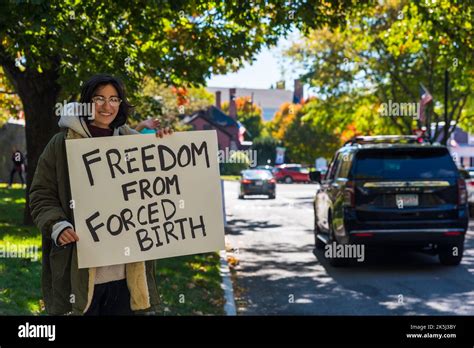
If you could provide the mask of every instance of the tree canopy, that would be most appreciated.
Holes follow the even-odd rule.
[[[334,26],[344,21],[347,15],[355,9],[365,6],[354,0],[309,2],[304,0],[213,1],[195,0],[180,1],[146,0],[133,1],[36,0],[31,2],[21,1],[4,1],[0,3],[0,64],[21,99],[25,111],[27,148],[29,156],[29,169],[27,180],[29,186],[40,154],[57,129],[54,109],[57,101],[74,99],[78,95],[81,83],[95,73],[109,73],[122,78],[130,91],[136,93],[145,75],[167,85],[202,84],[210,74],[237,70],[246,61],[252,60],[256,53],[266,45],[271,45],[293,28],[299,28],[302,32],[327,25]],[[24,222],[32,222],[26,209]]]
[[[411,134],[413,129],[424,125],[430,133],[431,123],[444,123],[444,127],[437,127],[431,136],[434,140],[440,138],[445,143],[457,124],[470,124],[474,119],[472,104],[472,84],[474,77],[474,51],[472,39],[473,7],[464,1],[452,1],[442,0],[435,3],[425,2],[393,1],[381,2],[349,18],[346,24],[333,30],[326,28],[311,30],[306,38],[294,44],[287,52],[288,57],[297,62],[307,71],[303,78],[314,87],[321,102],[319,107],[326,105],[328,109],[342,102],[354,105],[343,108],[350,113],[337,113],[332,116],[359,129],[369,129],[379,134],[381,130],[394,134]],[[418,103],[420,99],[420,87],[421,83],[430,92],[434,100],[426,111],[427,117],[419,126],[415,117],[384,117],[379,112],[382,103]],[[449,103],[445,103],[445,73],[449,76]]]

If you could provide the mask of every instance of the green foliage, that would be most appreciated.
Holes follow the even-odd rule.
[[[241,171],[249,168],[251,163],[248,157],[245,153],[241,152],[234,152],[230,157],[228,161],[226,161],[220,165],[220,175],[240,175]]]
[[[330,158],[340,144],[338,133],[344,125],[339,118],[335,118],[333,114],[329,112],[327,108],[321,107],[321,103],[317,98],[310,101],[297,112],[294,119],[289,125],[284,135],[284,144],[287,149],[287,156],[293,163],[300,163],[313,164],[315,159],[319,157],[323,157]]]
[[[335,97],[345,97],[352,106],[348,108],[344,118],[351,119],[357,128],[387,131],[391,133],[411,134],[417,123],[413,117],[376,117],[372,110],[378,110],[381,104],[390,101],[394,103],[418,103],[420,99],[419,87],[421,82],[430,91],[435,101],[427,110],[428,117],[424,125],[430,122],[452,121],[463,124],[473,122],[474,114],[466,107],[473,104],[468,101],[472,98],[473,67],[474,53],[472,39],[473,7],[462,1],[451,1],[443,0],[435,3],[400,1],[381,2],[348,19],[347,25],[331,31],[327,28],[310,31],[306,39],[294,44],[286,53],[292,59],[309,68],[305,76],[306,81],[316,88],[321,99],[333,103]],[[444,74],[447,69],[450,79],[448,112],[446,120],[444,114]],[[353,112],[362,108],[371,110],[370,115]],[[443,135],[445,139],[455,127],[450,127]]]
[[[239,181],[241,177],[241,175],[222,175],[220,176],[221,180],[230,181]]]
[[[279,141],[273,137],[266,135],[268,136],[261,136],[253,140],[252,149],[253,150],[257,151],[257,165],[273,165],[276,157],[276,148],[278,145]]]
[[[82,83],[95,73],[109,73],[122,78],[131,93],[138,108],[137,120],[149,114],[159,112],[159,100],[151,99],[149,94],[142,95],[140,86],[147,75],[160,83],[179,86],[201,84],[212,74],[221,74],[239,69],[266,45],[275,44],[280,36],[294,26],[302,30],[341,23],[349,11],[358,8],[357,1],[327,2],[320,4],[310,4],[302,0],[288,2],[284,0],[243,2],[222,2],[193,0],[176,2],[160,1],[130,1],[38,0],[34,1],[0,1],[0,65],[8,66],[13,70],[8,77],[11,81],[25,78],[41,86],[41,81],[53,80],[58,83],[61,101],[77,97]],[[259,123],[256,117],[252,117],[245,123],[254,138],[258,136]],[[194,94],[198,100],[208,99],[203,90],[197,90]],[[0,100],[0,107],[7,108],[6,104]],[[36,105],[30,105],[27,109],[34,110]],[[167,100],[163,100],[164,106],[168,106]]]
[[[171,127],[177,130],[183,130],[179,124],[179,116],[184,114],[189,115],[212,104],[213,102],[213,97],[212,93],[207,92],[204,87],[196,87],[182,88],[185,94],[184,96],[178,95],[178,89],[164,84],[159,84],[150,78],[145,78],[140,88],[141,92],[136,99],[136,106],[134,118],[135,121],[140,121],[149,117],[159,119],[163,127]]]
[[[40,302],[41,292],[40,284],[41,266],[41,236],[36,228],[22,226],[22,209],[25,202],[24,195],[24,190],[18,189],[19,185],[15,185],[13,189],[0,188],[0,247],[4,250],[14,250],[13,247],[22,250],[30,247],[33,252],[35,247],[38,252],[35,258],[32,253],[25,254],[31,258],[2,258],[0,265],[0,315],[23,315],[40,314],[41,310]]]
[[[161,296],[160,310],[162,315],[224,315],[224,295],[221,286],[221,277],[219,272],[220,262],[220,258],[218,253],[201,254],[164,259],[157,260],[156,264],[157,272],[158,291]]]
[[[341,22],[355,1],[348,1],[335,5],[328,3],[313,6],[302,0],[289,3],[284,0],[244,2],[222,2],[193,0],[176,2],[160,1],[124,1],[38,0],[33,2],[23,1],[2,1],[0,5],[0,55],[4,61],[13,60],[18,56],[25,57],[25,62],[18,66],[18,70],[43,72],[58,69],[59,83],[66,97],[77,94],[80,82],[88,78],[92,72],[106,72],[121,76],[131,90],[136,90],[143,76],[157,77],[160,81],[177,85],[187,82],[202,84],[211,73],[223,73],[237,70],[266,44],[275,44],[280,35],[289,30],[291,25],[301,28],[308,26],[314,27]]]
[[[15,118],[22,107],[20,99],[14,91],[14,89],[10,82],[5,76],[3,68],[0,65],[0,127],[11,117]]]
[[[376,134],[393,134],[394,130],[389,127],[384,128],[385,124],[374,122],[380,117],[374,106],[374,96],[360,96],[356,98],[341,94],[340,96],[331,96],[325,99],[317,98],[311,98],[303,104],[283,104],[277,112],[274,118],[268,125],[272,135],[278,142],[287,149],[286,153],[287,161],[313,164],[315,159],[319,157],[331,158],[334,152],[346,141],[356,135],[365,134],[369,135]]]
[[[335,117],[333,110],[333,104],[329,103],[324,103],[318,99],[312,99],[307,101],[304,105],[286,103],[282,105],[271,122],[269,128],[274,138],[278,140],[278,143],[286,148],[285,158],[287,162],[313,164],[316,157],[331,157],[334,150],[338,148],[340,141],[338,135],[341,131],[346,121],[343,118]],[[345,105],[342,101],[339,105]]]

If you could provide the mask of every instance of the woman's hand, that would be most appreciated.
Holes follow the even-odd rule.
[[[163,129],[158,129],[156,133],[156,137],[164,138],[162,137],[165,135],[170,135],[174,132],[173,131],[171,128],[167,127]]]
[[[72,243],[79,241],[79,238],[75,231],[71,228],[67,228],[60,233],[58,239],[58,244],[62,246],[67,244]]]
[[[160,121],[157,119],[148,119],[143,121],[142,121],[137,125],[135,129],[136,131],[140,131],[144,129],[144,128],[153,129],[157,129],[160,125]]]

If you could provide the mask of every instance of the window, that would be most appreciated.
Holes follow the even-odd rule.
[[[359,152],[357,158],[354,168],[354,175],[356,179],[422,179],[445,178],[453,178],[458,176],[458,171],[450,155],[447,150],[443,148],[438,149],[430,148],[425,149],[409,149],[386,151],[388,150],[374,150]]]
[[[248,179],[254,179],[269,180],[273,178],[273,176],[269,171],[265,170],[246,170],[242,172],[242,174],[243,178]]]
[[[341,153],[340,156],[340,164],[337,173],[337,178],[348,178],[349,173],[352,162],[353,153]]]
[[[332,180],[334,177],[339,163],[340,153],[336,154],[331,163],[328,170],[327,180]]]

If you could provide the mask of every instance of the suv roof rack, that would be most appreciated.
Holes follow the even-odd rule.
[[[348,146],[356,144],[361,144],[359,145],[368,144],[378,144],[382,143],[393,144],[419,144],[428,142],[426,138],[414,135],[382,135],[380,136],[357,136],[352,138],[345,143],[344,146]]]

